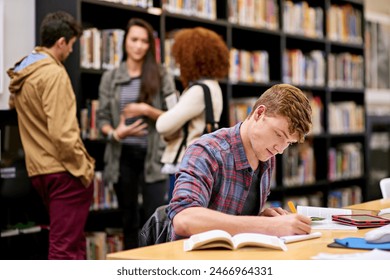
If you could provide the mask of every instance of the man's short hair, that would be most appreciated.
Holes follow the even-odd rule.
[[[310,131],[312,124],[312,109],[309,100],[301,90],[289,84],[277,84],[265,91],[254,104],[252,111],[248,117],[250,117],[257,108],[261,105],[266,106],[266,114],[271,116],[276,115],[286,117],[289,125],[289,133],[298,133],[299,137],[299,142],[303,142],[305,137]]]
[[[53,46],[59,38],[64,37],[67,43],[74,37],[81,37],[82,29],[80,25],[75,19],[75,18],[68,13],[63,11],[57,11],[46,15],[41,24],[40,28],[41,42],[41,46],[49,48]]]

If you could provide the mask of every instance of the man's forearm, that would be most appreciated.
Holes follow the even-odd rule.
[[[259,222],[259,219],[265,219],[265,217],[251,216],[236,216],[223,213],[203,207],[191,207],[186,209],[185,209],[176,215],[173,220],[174,230],[177,235],[189,237],[190,236],[197,233],[215,229],[219,229],[224,230],[233,235],[238,233],[247,232],[256,232],[264,230]],[[255,223],[257,226],[253,227]]]

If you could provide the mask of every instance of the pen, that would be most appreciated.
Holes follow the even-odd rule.
[[[288,201],[288,205],[290,209],[291,212],[293,213],[297,213],[294,203],[292,201]]]

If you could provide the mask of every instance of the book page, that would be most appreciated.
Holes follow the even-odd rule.
[[[373,250],[366,252],[362,252],[347,254],[338,254],[324,253],[320,253],[312,257],[312,259],[319,260],[390,260],[390,252],[389,252],[382,250],[377,249],[373,249]]]
[[[231,241],[229,240],[216,240],[214,241],[209,241],[201,243],[203,244],[198,244],[191,250],[200,250],[214,248],[223,248],[232,250],[233,249],[233,245]]]
[[[297,206],[297,213],[303,215],[310,217],[319,217],[324,218],[328,220],[332,220],[332,215],[351,215],[353,210],[349,209],[333,208],[322,207],[302,206]]]
[[[381,209],[378,214],[378,216],[381,216],[385,218],[390,218],[390,208],[383,208],[385,209]]]
[[[325,219],[327,220],[311,222],[313,223],[311,225],[312,230],[349,230],[356,231],[359,229],[355,226],[351,225],[346,225],[329,220]]]
[[[278,249],[285,251],[288,249],[282,240],[275,236],[266,235],[253,233],[242,233],[234,236],[233,235],[232,241],[233,239],[234,248],[237,249],[247,246],[252,246],[269,248]]]
[[[222,247],[230,249],[233,249],[233,244],[231,236],[228,232],[221,230],[212,230],[193,235],[188,239],[184,241],[184,251],[188,251],[198,249],[203,249],[217,247]]]

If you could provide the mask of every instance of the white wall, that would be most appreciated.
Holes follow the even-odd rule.
[[[0,51],[3,55],[3,64],[0,69],[4,70],[0,74],[3,75],[3,88],[0,88],[0,110],[8,109],[8,103],[9,93],[8,89],[9,79],[6,73],[6,70],[13,66],[16,61],[31,52],[35,45],[35,0],[0,0],[4,2],[4,35],[3,46],[0,45]]]
[[[380,13],[388,15],[390,15],[390,1],[388,0],[365,0],[365,8],[366,12],[371,12]]]

